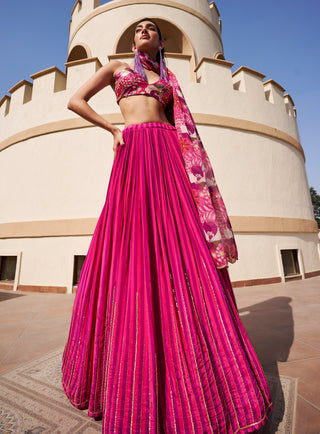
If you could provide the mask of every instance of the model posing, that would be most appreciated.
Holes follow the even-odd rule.
[[[133,50],[135,54],[134,65],[114,60],[104,66],[76,92],[67,106],[84,118],[113,134],[114,159],[105,204],[96,227],[81,274],[74,304],[69,335],[63,355],[63,387],[71,403],[79,409],[88,408],[89,416],[102,419],[102,433],[219,433],[224,434],[253,432],[264,424],[272,407],[270,395],[261,366],[239,318],[226,264],[237,260],[237,251],[229,220],[215,181],[211,165],[174,74],[165,67],[162,57],[163,42],[159,28],[153,20],[144,17],[135,27]],[[89,107],[88,100],[107,85],[113,86],[125,123],[123,132]]]

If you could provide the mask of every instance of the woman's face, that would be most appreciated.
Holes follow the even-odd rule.
[[[158,48],[163,48],[163,41],[160,41],[158,32],[155,24],[150,21],[144,21],[139,23],[138,23],[135,29],[134,40],[134,48],[143,51],[149,52],[150,54],[155,53],[160,49]]]

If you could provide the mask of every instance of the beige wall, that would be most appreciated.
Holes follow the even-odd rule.
[[[112,136],[107,132],[97,128],[85,128],[40,136],[14,145],[1,152],[0,191],[1,202],[6,205],[1,209],[0,222],[35,220],[48,220],[84,217],[96,217],[103,206],[113,159],[112,142]]]
[[[203,61],[197,71],[197,77],[201,83],[191,83],[189,74],[190,68],[188,59],[168,57],[168,67],[174,69],[191,110],[196,113],[213,114],[259,123],[284,132],[299,141],[297,126],[293,111],[287,114],[283,96],[273,103],[266,100],[264,86],[259,76],[251,77],[250,72],[241,75],[243,81],[250,76],[250,85],[246,86],[246,92],[233,89],[233,79],[231,73],[231,65],[225,66],[224,62],[217,62]],[[0,141],[21,131],[50,122],[55,122],[77,116],[66,109],[68,98],[98,69],[100,63],[95,60],[82,62],[75,62],[67,67],[66,90],[53,91],[57,78],[49,69],[48,74],[34,79],[31,101],[24,103],[24,96],[30,86],[24,84],[12,92],[9,114],[0,116]],[[119,108],[115,101],[114,92],[108,87],[92,98],[89,102],[101,113],[119,113]],[[46,86],[41,82],[46,77]],[[210,79],[206,78],[209,73]]]
[[[67,286],[68,292],[72,292],[73,267],[74,255],[86,255],[91,237],[87,236],[79,237],[52,237],[16,239],[0,239],[0,255],[7,255],[11,254],[18,255],[22,252],[19,273],[18,285],[51,286]],[[300,270],[302,275],[319,270],[319,253],[316,239],[318,234],[236,234],[236,239],[239,252],[239,259],[236,263],[229,266],[231,281],[237,281],[266,278],[280,277],[284,279],[280,253],[280,249],[297,249],[299,253]]]
[[[230,276],[232,281],[250,280],[264,278],[281,277],[284,281],[283,271],[280,253],[281,249],[298,249],[299,253],[300,272],[303,274],[319,270],[319,263],[320,259],[316,241],[317,234],[236,234],[236,238],[239,254],[239,260],[234,264],[229,267]]]
[[[20,270],[17,270],[19,277],[18,284],[23,285],[48,286],[67,286],[68,292],[72,292],[73,267],[74,255],[86,255],[91,237],[53,237],[51,238],[33,238],[6,240],[0,240],[0,255],[7,255],[12,254],[17,255],[22,251],[20,266]]]
[[[300,152],[288,144],[264,135],[218,127],[199,126],[199,134],[203,140],[213,166],[216,178],[230,215],[237,215],[289,217],[308,219],[314,219],[303,158]]]
[[[280,96],[277,86],[272,86],[274,97],[274,102],[266,101],[266,92],[271,86],[264,86],[263,82],[260,76],[249,71],[243,71],[238,74],[231,74],[231,65],[224,66],[224,62],[213,61],[209,59],[202,62],[200,66],[197,70],[197,76],[201,83],[189,83],[186,93],[191,108],[193,112],[197,112],[213,114],[251,121],[264,124],[280,130],[299,140],[297,125],[292,108],[288,115],[285,105],[285,100],[282,94]],[[235,81],[240,81],[243,85],[242,90],[235,90],[233,86]]]
[[[18,143],[1,151],[0,195],[5,206],[0,214],[0,223],[14,221],[63,219],[68,218],[93,217],[98,215],[104,199],[113,162],[112,137],[109,133],[96,127],[63,131],[39,136]],[[216,177],[230,215],[268,216],[313,219],[313,214],[306,176],[303,158],[300,152],[290,145],[263,135],[214,126],[200,125],[199,131],[212,163]]]

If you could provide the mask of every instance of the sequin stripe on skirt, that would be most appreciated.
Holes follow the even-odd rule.
[[[70,401],[89,407],[89,415],[103,414],[103,433],[249,433],[263,425],[272,406],[269,391],[260,365],[238,315],[227,270],[216,270],[204,236],[184,165],[175,129],[163,124],[151,123],[131,126],[124,130],[125,146],[119,149],[111,172],[106,201],[90,246],[76,297],[69,337],[64,358],[64,381]]]

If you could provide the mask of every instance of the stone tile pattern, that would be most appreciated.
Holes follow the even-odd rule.
[[[46,433],[73,434],[84,433],[88,434],[101,433],[101,422],[88,417],[87,412],[76,409],[71,405],[66,397],[61,385],[61,362],[63,348],[42,357],[10,371],[0,376],[0,433],[17,433],[30,434],[46,432]]]
[[[295,428],[295,434],[320,434],[320,342],[319,323],[320,301],[320,276],[304,280],[247,287],[235,288],[235,293],[239,310],[244,324],[265,371],[278,378],[285,376],[298,379],[298,389]],[[65,344],[69,328],[74,294],[50,294],[14,292],[0,289],[0,374],[4,373],[61,347]],[[13,424],[17,415],[13,410],[11,416],[5,416],[0,413],[0,420],[5,420],[8,425]]]
[[[1,406],[0,421],[0,433],[26,433],[31,434],[45,432],[64,434],[83,433],[96,433],[101,432],[101,421],[96,421],[87,416],[87,411],[75,409],[68,401],[61,386],[61,365],[63,348],[44,356],[5,373],[0,376],[0,402]],[[267,374],[266,376],[275,405],[276,411],[272,412],[271,417],[261,433],[278,433],[284,434],[292,432],[296,392],[296,380],[286,377],[279,377]]]

